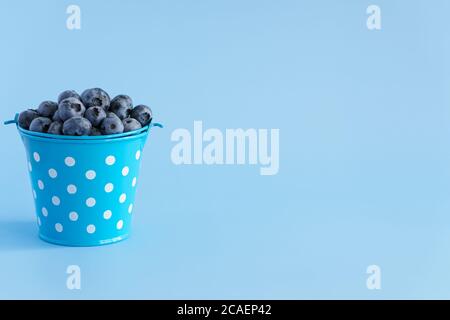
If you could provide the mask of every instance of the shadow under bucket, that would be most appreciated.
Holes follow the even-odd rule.
[[[154,126],[163,127],[159,124],[152,124],[139,130],[120,134],[101,136],[63,136],[33,132],[20,128],[17,124],[17,115],[15,120],[5,122],[5,124],[15,123],[26,149],[27,162],[35,205],[40,238],[51,243],[70,246],[94,246],[112,243],[126,239],[130,235],[131,220],[143,149],[150,129]]]

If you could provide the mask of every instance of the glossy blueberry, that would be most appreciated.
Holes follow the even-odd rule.
[[[110,104],[110,98],[108,94],[103,90],[99,88],[91,88],[93,89],[88,89],[83,92],[81,96],[81,100],[87,108],[93,107],[97,106],[102,108],[105,110],[107,110]]]
[[[139,121],[142,126],[143,127],[151,123],[152,119],[152,112],[150,108],[148,106],[144,105],[139,105],[132,109],[130,116],[138,121]]]
[[[81,136],[88,135],[91,133],[92,125],[89,120],[80,116],[75,116],[65,121],[63,125],[63,129],[62,130],[64,135]]]
[[[98,136],[102,135],[101,131],[96,127],[92,127],[91,131],[90,136]]]
[[[133,107],[132,99],[129,96],[125,95],[119,95],[112,99],[110,105],[110,106],[108,110],[109,111],[114,113],[122,120],[128,117]]]
[[[20,113],[19,117],[18,118],[18,123],[21,128],[26,129],[28,130],[32,121],[33,120],[39,116],[38,112],[35,110],[29,109]]]
[[[65,90],[67,91],[63,91],[58,97],[58,104],[63,100],[67,98],[72,97],[77,99],[81,101],[81,97],[80,96],[76,91],[72,90]]]
[[[43,133],[47,132],[51,123],[51,121],[49,118],[43,117],[36,117],[38,118],[33,119],[31,123],[30,124],[29,130],[36,132],[43,132]]]
[[[70,97],[63,100],[59,103],[58,109],[58,113],[59,117],[62,121],[66,121],[68,119],[72,117],[79,116],[83,116],[83,115],[85,111],[85,107],[81,101],[75,98],[71,97]]]
[[[90,135],[94,136],[115,134],[137,130],[151,123],[152,119],[152,111],[147,105],[139,105],[134,108],[132,100],[129,96],[124,94],[118,95],[111,100],[108,94],[103,90],[99,88],[86,89],[80,96],[75,90],[67,90],[61,93],[58,97],[58,103],[50,101],[43,101],[36,110],[29,109],[21,113],[18,118],[18,125],[23,128],[39,132],[47,132],[51,134],[80,135]]]
[[[99,126],[105,117],[106,119],[106,113],[103,108],[99,107],[91,107],[87,109],[84,115],[85,118],[89,120],[92,124],[94,126]]]
[[[58,110],[56,110],[56,111],[53,115],[52,120],[54,121],[58,121],[62,122],[62,121],[59,116]]]
[[[141,124],[136,119],[132,118],[127,118],[122,121],[124,126],[124,128],[123,132],[127,132],[135,130],[142,128]]]
[[[114,117],[119,119],[120,120],[116,114],[112,112],[107,112],[107,117]]]
[[[102,134],[107,134],[105,135],[113,134],[122,133],[124,129],[124,126],[122,122],[116,115],[112,116],[113,115],[108,115],[102,122],[100,128]]]
[[[47,132],[51,134],[62,135],[62,131],[63,123],[60,121],[53,121],[50,125]]]
[[[51,118],[54,114],[58,108],[58,104],[56,102],[50,101],[43,101],[38,107],[37,112],[38,110],[39,115],[43,117],[47,117]]]

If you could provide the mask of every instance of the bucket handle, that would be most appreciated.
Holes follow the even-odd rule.
[[[164,128],[164,126],[162,124],[158,123],[151,123],[149,126],[149,128],[155,127]]]
[[[12,123],[17,124],[19,115],[20,114],[16,113],[14,119],[5,121],[4,122],[3,124],[5,125],[14,124]]]

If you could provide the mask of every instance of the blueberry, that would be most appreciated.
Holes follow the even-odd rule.
[[[114,117],[120,120],[116,114],[112,112],[107,112],[107,117]]]
[[[62,131],[63,123],[60,121],[53,121],[50,125],[48,129],[47,133],[59,135],[62,135]]]
[[[75,116],[65,121],[63,125],[63,135],[81,136],[88,135],[91,133],[92,125],[89,120],[80,116]]]
[[[135,119],[138,120],[143,127],[151,123],[152,119],[152,112],[150,108],[148,106],[144,105],[139,105],[132,109],[130,116]]]
[[[68,119],[72,117],[78,116],[82,116],[84,114],[85,110],[83,103],[79,100],[75,98],[71,97],[70,97],[63,100],[59,103],[58,112],[59,117],[62,121],[66,121]]]
[[[58,103],[59,103],[63,100],[70,97],[77,98],[75,99],[81,100],[81,98],[79,94],[75,91],[73,90],[65,90],[67,91],[63,91],[58,97]]]
[[[127,118],[122,121],[124,126],[124,128],[123,132],[127,132],[135,130],[142,128],[141,124],[136,119],[132,118]]]
[[[52,118],[53,121],[58,121],[62,122],[61,118],[59,117],[59,113],[57,109]]]
[[[122,120],[128,117],[133,107],[132,100],[129,96],[125,95],[119,95],[112,99],[110,105],[110,106],[108,110],[109,111],[114,113]]]
[[[101,131],[96,127],[92,127],[91,131],[90,136],[98,136],[102,135]]]
[[[100,124],[105,117],[106,119],[106,113],[103,108],[99,107],[91,107],[87,109],[84,115],[85,118],[89,120],[92,124],[93,126],[97,126],[100,125]]]
[[[110,98],[108,94],[103,90],[99,88],[91,88],[93,89],[88,89],[83,92],[81,96],[81,100],[87,108],[93,107],[96,106],[103,108],[105,110],[107,110],[110,104]]]
[[[36,132],[43,132],[43,133],[47,132],[51,123],[51,121],[49,118],[43,117],[38,117],[34,119],[33,119],[31,123],[30,122],[29,130]]]
[[[56,102],[50,101],[43,101],[39,106],[37,110],[40,116],[45,117],[52,117],[58,108],[58,104]]]
[[[122,122],[116,115],[112,116],[113,115],[108,115],[102,122],[100,128],[100,129],[102,133],[107,135],[111,134],[122,133],[124,129],[124,126]]]
[[[18,123],[21,128],[26,129],[28,130],[32,121],[33,120],[39,116],[38,112],[35,110],[29,109],[20,113],[19,117],[18,118]]]

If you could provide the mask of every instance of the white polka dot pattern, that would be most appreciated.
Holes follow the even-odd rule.
[[[86,205],[87,207],[91,207],[95,206],[96,202],[95,198],[91,197],[90,197],[86,199]]]
[[[87,171],[86,171],[85,175],[88,180],[92,180],[95,179],[96,175],[96,172],[93,170],[89,170]]]
[[[104,188],[105,192],[109,193],[113,191],[114,187],[112,183],[107,183]]]
[[[92,234],[94,233],[96,229],[95,225],[91,224],[89,224],[86,229],[87,233]]]
[[[67,192],[70,194],[75,194],[77,191],[77,187],[73,184],[69,184],[67,187]]]
[[[106,210],[105,212],[104,210],[103,217],[106,221],[107,220],[111,218],[112,214],[111,210]]]
[[[72,167],[74,166],[76,162],[74,158],[70,156],[69,156],[65,158],[65,163],[68,167]]]
[[[54,196],[53,195],[52,200],[53,205],[58,206],[60,205],[60,198],[58,196]]]
[[[134,198],[134,192],[137,182],[137,168],[140,164],[141,150],[136,148],[128,155],[109,153],[104,153],[99,160],[94,154],[92,158],[81,156],[75,150],[58,158],[48,155],[42,151],[42,155],[33,150],[27,160],[27,166],[33,183],[32,194],[38,209],[36,220],[44,239],[57,239],[73,238],[78,232],[82,241],[97,241],[116,238],[121,235],[125,225],[128,223],[135,205],[131,202]]]
[[[50,177],[51,178],[53,179],[57,177],[57,171],[54,169],[52,168],[48,170],[48,173]]]
[[[55,230],[59,233],[63,232],[63,225],[60,223],[56,223],[55,226]]]
[[[78,219],[78,213],[74,211],[73,211],[69,213],[69,219],[72,221],[77,221]]]
[[[106,164],[110,166],[114,164],[116,160],[114,156],[110,155],[106,157],[105,162]]]

